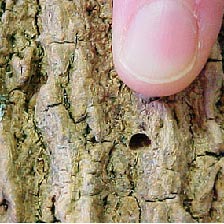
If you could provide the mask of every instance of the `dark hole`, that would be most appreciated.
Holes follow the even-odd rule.
[[[108,195],[106,195],[103,199],[103,205],[106,206],[108,202]]]
[[[87,124],[86,129],[86,135],[90,134],[91,130],[90,126]]]
[[[53,195],[52,200],[53,203],[57,202],[56,201],[56,195]]]
[[[2,206],[3,207],[6,212],[8,208],[8,204],[9,204],[7,200],[5,199],[4,198],[0,204],[0,206]]]
[[[151,143],[151,141],[148,136],[142,133],[137,133],[139,134],[136,134],[131,137],[129,145],[130,149],[134,150],[138,149],[142,147],[148,147]]]
[[[52,204],[51,211],[53,218],[53,223],[56,223],[61,222],[59,219],[58,220],[55,214],[55,209],[56,211],[55,205],[56,199],[56,195],[53,195],[52,200]]]
[[[186,211],[189,212],[190,212],[190,208],[192,204],[193,199],[192,201],[192,199],[186,199],[183,201],[183,205],[184,205]]]
[[[95,136],[93,136],[90,140],[90,142],[95,143],[97,143]]]
[[[13,46],[15,44],[16,40],[15,34],[9,34],[8,36],[7,34],[7,39],[11,44]]]
[[[0,6],[0,17],[2,17],[2,15],[6,10],[6,2],[4,1],[3,0],[0,4],[1,8]]]

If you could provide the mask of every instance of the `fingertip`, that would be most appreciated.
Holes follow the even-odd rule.
[[[115,0],[113,15],[113,54],[115,66],[119,76],[129,87],[138,92],[147,96],[157,96],[170,95],[180,91],[187,87],[195,78],[203,67],[205,62],[216,39],[220,28],[223,13],[224,3],[219,0],[216,0],[220,7],[210,5],[209,0],[203,0],[198,6],[194,0],[187,1],[187,7],[179,1],[161,0],[140,0],[138,1],[130,0],[130,4],[124,1]],[[211,11],[206,8],[206,1],[208,5]],[[117,6],[121,1],[121,7]]]

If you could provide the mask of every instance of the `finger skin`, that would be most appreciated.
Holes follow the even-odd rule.
[[[141,76],[138,77],[139,74],[131,74],[127,67],[124,67],[121,61],[126,59],[122,58],[121,49],[124,44],[125,35],[127,34],[129,27],[138,11],[146,4],[150,4],[159,0],[113,0],[113,33],[112,42],[113,56],[115,67],[120,78],[133,90],[146,96],[163,96],[175,94],[188,86],[196,77],[200,72],[205,64],[212,48],[217,38],[221,26],[224,9],[224,0],[182,0],[183,4],[195,15],[197,22],[197,29],[198,47],[193,67],[183,76],[176,80],[155,83],[149,81],[143,80]],[[185,48],[187,51],[187,42],[183,49],[183,55]],[[179,0],[162,0],[165,1],[181,1]],[[161,43],[160,47],[160,51],[164,50],[161,47],[163,44]],[[157,74],[149,74],[151,78],[153,75],[157,76]],[[173,74],[175,77],[177,74]],[[156,66],[161,66],[157,64]],[[175,36],[173,36],[174,40]]]

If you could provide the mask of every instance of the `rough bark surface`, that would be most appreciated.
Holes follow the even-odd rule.
[[[199,76],[189,88],[174,96],[150,99],[142,99],[139,95],[132,92],[119,80],[112,64],[111,43],[111,22],[112,0],[0,0],[0,184],[0,222],[7,222],[220,222],[224,222],[224,96],[222,58],[218,42],[214,48],[211,58]],[[220,33],[219,43],[223,46],[224,34]]]

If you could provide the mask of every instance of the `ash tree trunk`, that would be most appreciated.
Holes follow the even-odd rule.
[[[224,47],[222,33],[205,68],[191,86],[184,91],[174,96],[151,99],[142,99],[130,90],[119,80],[112,64],[111,43],[111,22],[112,0],[0,0],[0,166],[0,222],[224,222],[224,157],[224,95],[222,61],[220,46]]]

